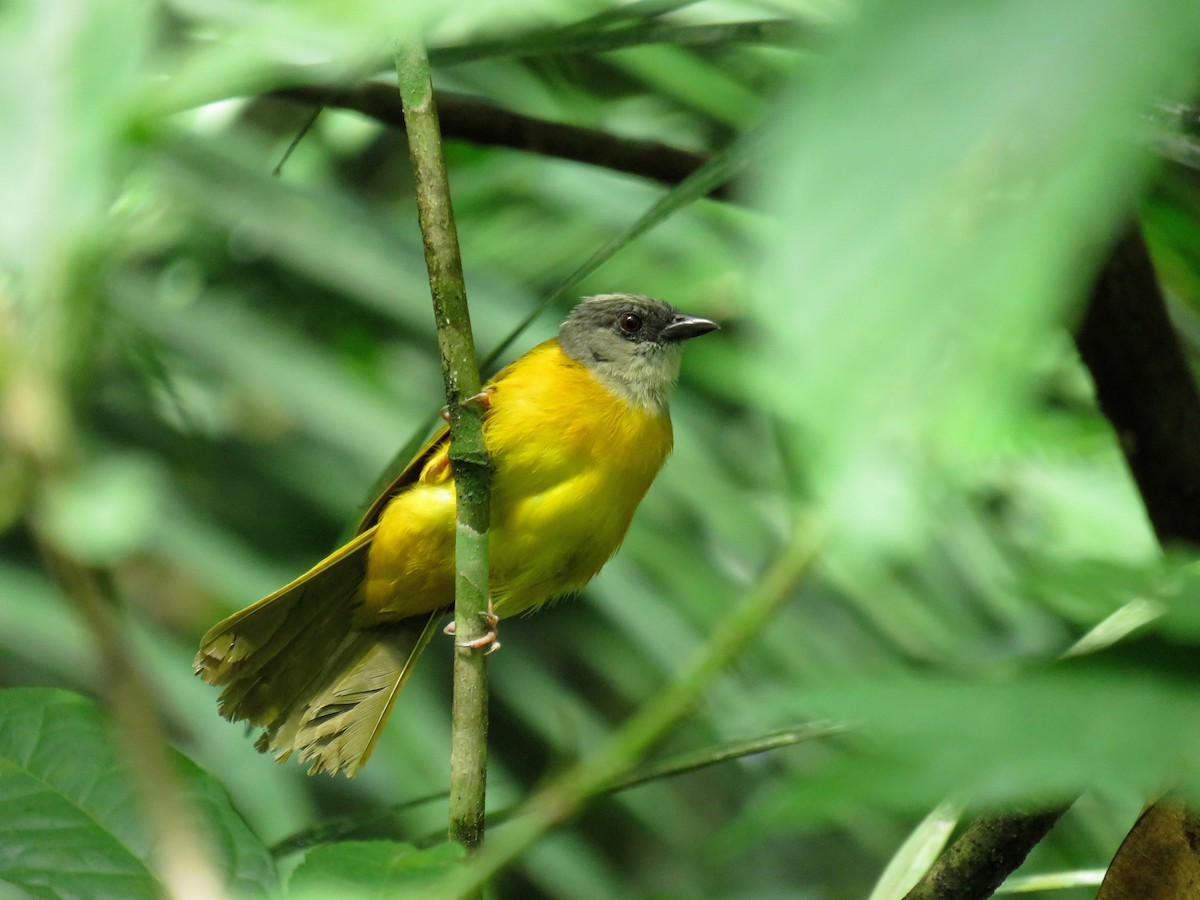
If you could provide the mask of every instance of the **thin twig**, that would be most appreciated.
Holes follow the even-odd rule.
[[[717,745],[674,755],[642,764],[617,777],[602,789],[602,793],[617,793],[657,780],[699,770],[711,766],[816,739],[841,735],[847,732],[848,726],[844,723],[823,720],[806,723],[745,739],[727,741]]]
[[[493,102],[456,92],[436,91],[435,96],[444,137],[487,146],[506,147],[553,158],[570,160],[650,179],[666,185],[677,185],[707,161],[707,155],[651,140],[628,138],[597,129],[576,126],[515,112]],[[403,117],[394,87],[380,82],[368,81],[353,86],[301,85],[276,89],[266,96],[294,102],[352,110],[390,127],[403,128]],[[1189,168],[1200,168],[1200,139],[1171,120],[1156,118],[1147,145],[1155,154]],[[715,199],[736,201],[728,183],[715,186],[708,196]]]
[[[290,142],[272,172],[273,177],[280,177],[284,166],[290,158],[300,143],[315,125],[325,107],[324,103],[313,107],[311,114]]]
[[[430,803],[446,800],[449,795],[449,790],[430,793],[376,810],[349,814],[330,819],[292,834],[271,846],[270,853],[277,860],[293,854],[303,852],[316,846],[366,835],[379,836],[388,836],[393,829],[386,828],[400,814]],[[397,840],[405,839],[403,835],[395,834]],[[438,831],[439,839],[444,837],[444,831]]]
[[[436,320],[450,421],[451,453],[457,496],[455,607],[456,637],[464,643],[484,636],[487,627],[483,618],[488,610],[488,531],[490,512],[489,482],[490,470],[482,433],[482,404],[462,402],[479,394],[481,386],[471,327],[462,268],[427,58],[419,42],[399,46],[396,63],[416,185],[417,204]],[[475,850],[482,841],[485,817],[487,710],[487,672],[485,654],[465,650],[455,653],[451,762],[450,838]]]

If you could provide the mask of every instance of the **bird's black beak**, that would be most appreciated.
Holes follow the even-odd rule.
[[[676,314],[662,332],[662,340],[669,342],[681,342],[710,332],[719,328],[717,324],[707,319],[680,314]]]

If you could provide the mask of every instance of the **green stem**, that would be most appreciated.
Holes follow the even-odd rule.
[[[478,394],[481,388],[457,238],[427,57],[421,44],[414,42],[398,47],[396,65],[415,180],[417,204],[436,321],[450,420],[450,452],[457,494],[455,616],[457,640],[468,641],[484,636],[488,597],[489,465],[482,433],[482,404],[462,402]],[[455,654],[451,751],[450,838],[474,850],[481,844],[484,826],[487,749],[487,672],[484,654],[464,649]]]
[[[807,529],[799,528],[788,546],[755,587],[739,600],[682,674],[642,707],[605,746],[555,779],[530,798],[523,813],[506,825],[479,854],[473,863],[444,881],[430,896],[455,898],[472,895],[554,826],[572,816],[589,799],[629,769],[643,753],[675,726],[687,713],[715,677],[735,659],[793,593],[794,587],[812,569],[820,541]]]

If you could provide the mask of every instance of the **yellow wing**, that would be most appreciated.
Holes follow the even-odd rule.
[[[203,637],[193,666],[206,682],[223,687],[218,708],[226,719],[247,721],[266,729],[255,746],[262,752],[272,751],[281,761],[296,751],[311,771],[356,773],[372,752],[397,695],[434,632],[440,610],[385,625],[363,625],[357,621],[362,602],[361,592],[377,521],[388,501],[417,479],[428,460],[445,445],[449,430],[442,426],[429,439],[391,485],[375,500],[358,526],[358,535],[292,582],[214,626]]]
[[[378,495],[364,514],[358,526],[359,535],[376,524],[388,502],[405,488],[416,481],[427,462],[436,453],[449,441],[449,425],[441,425],[426,441],[391,484]]]

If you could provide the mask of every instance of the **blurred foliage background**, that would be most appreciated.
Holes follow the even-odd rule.
[[[428,430],[443,394],[403,132],[345,106],[335,89],[387,83],[391,37],[406,28],[426,35],[438,90],[486,101],[497,110],[687,151],[677,175],[719,152],[739,174],[717,199],[593,163],[584,137],[564,136],[584,162],[514,148],[469,104],[445,145],[478,345],[485,355],[598,249],[607,257],[520,335],[504,359],[547,337],[580,294],[646,292],[723,323],[722,332],[690,347],[673,405],[677,450],[640,510],[624,548],[583,596],[508,625],[493,671],[490,808],[515,805],[543,778],[594,748],[685,663],[804,521],[822,535],[819,568],[659,752],[666,755],[827,719],[849,730],[605,796],[524,856],[495,886],[500,897],[867,897],[886,866],[937,844],[937,827],[904,840],[930,810],[1059,800],[1085,792],[1022,872],[1104,869],[1148,794],[1169,783],[1194,796],[1200,739],[1194,578],[1186,554],[1165,560],[1070,336],[1112,240],[1140,214],[1189,358],[1200,348],[1200,153],[1170,104],[1188,95],[1200,28],[1189,4],[1102,0],[668,2],[418,3],[212,0],[27,0],[0,9],[0,686],[59,687],[104,699],[112,672],[45,556],[96,568],[115,587],[124,652],[139,662],[173,745],[224,788],[248,827],[226,842],[259,849],[239,891],[276,892],[266,848],[312,826],[348,815],[357,835],[436,844],[445,820],[442,800],[379,818],[372,813],[447,787],[449,642],[438,642],[403,695],[371,765],[354,781],[315,778],[256,754],[244,730],[217,717],[214,691],[191,676],[195,640],[211,623],[287,582],[335,546],[395,453]],[[1066,666],[1052,663],[1084,634],[1131,608],[1143,637]],[[62,864],[32,826],[19,837],[44,856],[0,856],[0,880],[22,893]],[[45,693],[12,693],[0,715],[25,716],[44,750]],[[663,197],[681,207],[645,232],[621,236]],[[90,754],[66,731],[59,764],[71,768]],[[273,171],[324,95],[329,101],[276,176]],[[85,894],[139,897],[95,879],[83,870]],[[286,874],[300,855],[285,851],[274,860]]]

